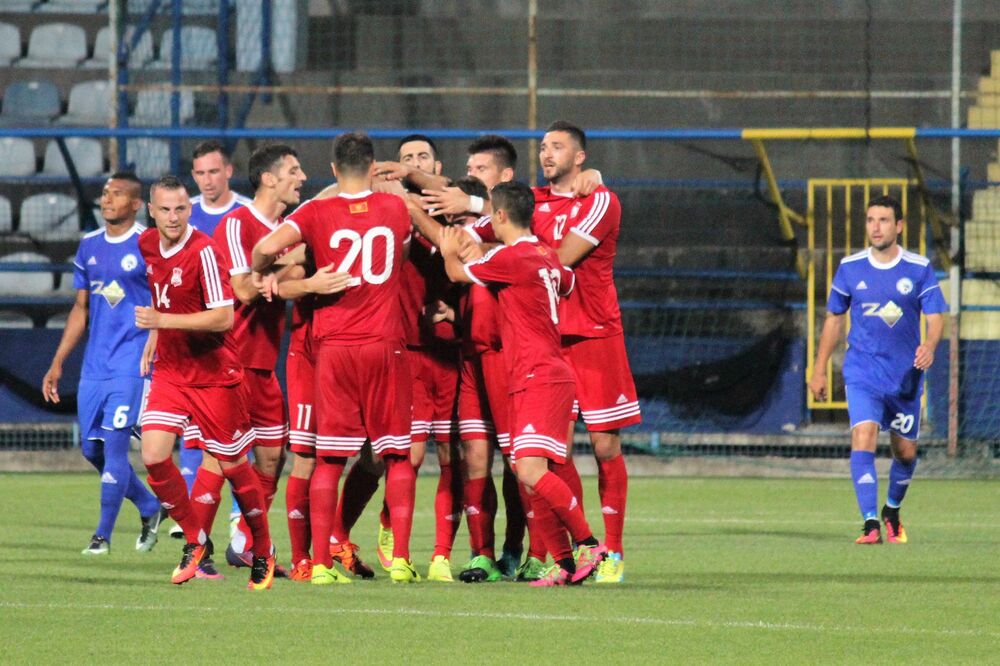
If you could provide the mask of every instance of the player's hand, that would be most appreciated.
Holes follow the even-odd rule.
[[[269,273],[263,274],[256,272],[252,272],[252,281],[259,294],[268,302],[272,301],[274,297],[278,295],[278,277],[276,273]]]
[[[579,173],[575,178],[571,186],[572,193],[578,197],[586,197],[593,193],[597,188],[603,184],[600,172],[593,169],[588,169]]]
[[[406,178],[409,173],[409,168],[401,163],[392,161],[375,162],[374,169],[374,176],[382,178],[386,180],[401,180]]]
[[[815,369],[809,382],[809,389],[816,401],[825,401],[827,392],[827,378],[826,373],[818,369]]]
[[[406,196],[406,191],[402,184],[399,180],[373,179],[371,188],[373,192],[379,192],[404,197]]]
[[[144,347],[140,362],[140,376],[148,376],[152,370],[155,354],[157,334],[154,329],[150,334]]]
[[[135,322],[137,327],[143,329],[156,329],[160,327],[161,319],[161,314],[155,308],[148,306],[135,306]]]
[[[306,280],[307,288],[311,293],[327,295],[343,292],[349,285],[352,277],[350,273],[346,272],[334,272],[332,264],[320,268],[311,277]]]
[[[440,231],[439,249],[443,255],[460,255],[461,237],[468,235],[462,229],[454,226],[443,226]]]
[[[916,351],[913,366],[922,371],[927,369],[933,364],[935,349],[929,345],[921,344]]]
[[[448,304],[438,299],[433,306],[425,306],[424,315],[431,324],[436,324],[444,321],[455,322],[455,311]]]
[[[422,190],[421,204],[424,209],[431,215],[458,215],[469,211],[470,203],[470,196],[457,187],[447,187],[441,190]]]
[[[48,402],[59,403],[60,399],[58,392],[58,383],[62,374],[62,366],[53,363],[43,378],[42,391],[44,399]]]
[[[459,256],[463,263],[469,263],[477,260],[482,257],[485,253],[482,245],[478,243],[467,233],[463,233],[460,241]]]

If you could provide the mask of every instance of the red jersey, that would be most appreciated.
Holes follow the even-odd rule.
[[[285,302],[274,296],[270,302],[260,297],[248,306],[239,301],[235,303],[233,334],[238,346],[240,359],[245,367],[273,371],[276,365],[285,322]],[[213,240],[228,260],[230,276],[249,274],[251,270],[250,260],[254,245],[279,225],[282,218],[272,222],[253,206],[249,204],[233,210],[225,215],[213,232]]]
[[[317,267],[332,265],[335,272],[348,272],[353,276],[346,290],[337,294],[316,296],[313,318],[313,335],[316,340],[336,345],[358,345],[387,340],[403,341],[403,332],[399,291],[401,268],[411,232],[410,218],[403,200],[393,195],[367,191],[352,195],[342,193],[334,197],[306,202],[284,220],[295,227],[311,250]]]
[[[512,245],[496,247],[480,259],[465,266],[466,273],[475,283],[484,286],[491,282],[499,287],[501,334],[510,381],[508,390],[512,393],[524,389],[532,382],[574,382],[573,372],[562,356],[560,334],[557,327],[559,296],[568,294],[573,288],[574,272],[559,263],[556,253],[533,236],[518,238]]]
[[[435,310],[438,299],[453,307],[457,305],[457,288],[446,276],[443,261],[436,247],[418,234],[411,243],[408,260],[403,264],[400,294],[404,329],[404,340],[408,347],[419,347],[444,343],[453,343],[456,339],[453,323],[444,321],[432,325],[422,316],[426,308]]]
[[[488,350],[498,350],[502,348],[500,333],[499,304],[496,292],[493,288],[472,284],[464,294],[460,306],[461,320],[466,351],[478,353]],[[464,227],[477,242],[491,242],[495,242],[490,216],[483,216],[474,222]],[[490,241],[484,241],[485,235]]]
[[[220,268],[226,265],[218,249],[209,236],[189,226],[181,242],[168,250],[162,250],[158,230],[149,228],[140,236],[139,245],[147,267],[147,276],[153,297],[153,307],[160,312],[170,314],[190,314],[233,304],[233,294],[227,275]],[[171,329],[159,329],[158,334],[153,380],[161,379],[176,385],[201,386],[229,386],[242,382],[242,368],[232,332],[200,332]]]
[[[290,334],[289,351],[304,354],[313,359],[313,351],[311,342],[312,336],[312,322],[315,299],[314,294],[306,294],[294,301]]]

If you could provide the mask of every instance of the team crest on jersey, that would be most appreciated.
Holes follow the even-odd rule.
[[[359,202],[357,203],[353,203],[349,205],[349,210],[350,214],[360,214],[368,212],[368,202]]]
[[[173,286],[177,287],[181,286],[182,282],[182,267],[175,267],[172,272],[170,283]]]
[[[135,269],[138,265],[138,261],[135,255],[131,253],[124,256],[121,260],[120,264],[123,270],[127,271],[131,271]]]
[[[913,289],[913,285],[912,281],[908,278],[905,277],[896,282],[896,287],[899,293],[906,295],[910,293]]]
[[[875,316],[880,318],[891,328],[903,317],[903,311],[895,302],[890,301],[883,306],[878,303],[863,303],[862,306],[864,312],[864,316]]]
[[[581,203],[575,203],[572,207],[570,213],[570,217],[574,219],[577,215],[581,207]]]

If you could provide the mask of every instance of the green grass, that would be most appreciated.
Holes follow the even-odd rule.
[[[381,571],[375,581],[320,588],[279,580],[267,594],[246,591],[246,570],[226,569],[227,579],[171,586],[168,575],[180,556],[179,542],[164,538],[150,555],[133,551],[139,518],[130,504],[123,509],[110,558],[81,557],[97,517],[97,475],[49,474],[0,474],[0,662],[279,663],[524,663],[861,662],[983,663],[1000,661],[1000,482],[919,480],[903,510],[911,541],[905,546],[858,547],[851,544],[860,526],[847,480],[632,479],[626,539],[627,582],[623,586],[537,589],[514,583],[393,586]],[[423,573],[431,552],[433,479],[422,477],[418,485],[418,508],[414,530],[414,557]],[[374,515],[365,515],[354,536],[373,565]],[[288,560],[286,522],[278,505],[271,513],[282,558]],[[588,516],[599,527],[594,479],[586,479]],[[457,574],[465,549],[459,547],[452,567]],[[223,543],[225,527],[220,517],[216,531]],[[457,543],[467,543],[464,527]]]

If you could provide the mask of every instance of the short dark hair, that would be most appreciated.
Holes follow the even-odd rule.
[[[903,219],[902,206],[898,199],[887,195],[882,195],[869,200],[866,210],[874,206],[892,208],[894,213],[894,221],[899,221]]]
[[[357,133],[346,133],[338,136],[334,143],[333,150],[334,154],[333,160],[338,171],[346,175],[363,175],[367,173],[374,161],[374,149],[373,142],[367,134],[359,132]]]
[[[577,142],[581,150],[586,150],[586,137],[585,132],[580,128],[567,121],[559,120],[551,124],[546,131],[546,133],[555,131],[559,131],[567,133]]]
[[[291,147],[285,144],[270,144],[257,149],[250,156],[248,168],[248,175],[251,185],[255,190],[260,187],[263,173],[271,171],[278,167],[283,158],[287,156],[298,157],[297,152]]]
[[[490,192],[494,211],[504,209],[513,225],[530,230],[534,209],[535,199],[531,188],[524,184],[514,181],[498,183]]]
[[[437,155],[437,149],[435,144],[432,139],[422,134],[411,134],[401,138],[397,146],[397,156],[402,146],[407,143],[417,141],[422,141],[427,143],[430,147],[434,158],[436,159]]]
[[[508,168],[515,169],[517,161],[517,153],[512,143],[506,138],[502,136],[493,134],[495,135],[485,135],[477,139],[470,144],[467,151],[470,156],[479,153],[490,153],[499,165],[501,169]]]
[[[489,192],[484,183],[479,178],[472,176],[465,176],[454,181],[453,185],[458,188],[464,193],[471,196],[477,196],[485,200],[489,199]]]
[[[176,176],[172,174],[167,174],[162,176],[153,182],[150,187],[150,199],[152,199],[154,192],[159,189],[170,190],[182,190],[187,191],[182,181]]]
[[[214,152],[218,152],[226,163],[230,163],[230,155],[224,144],[217,140],[212,139],[200,142],[195,148],[192,155],[192,159],[197,159]]]
[[[142,181],[138,178],[134,172],[126,170],[120,170],[114,172],[109,176],[108,180],[120,180],[125,181],[135,186],[137,192],[137,196],[141,196]]]

